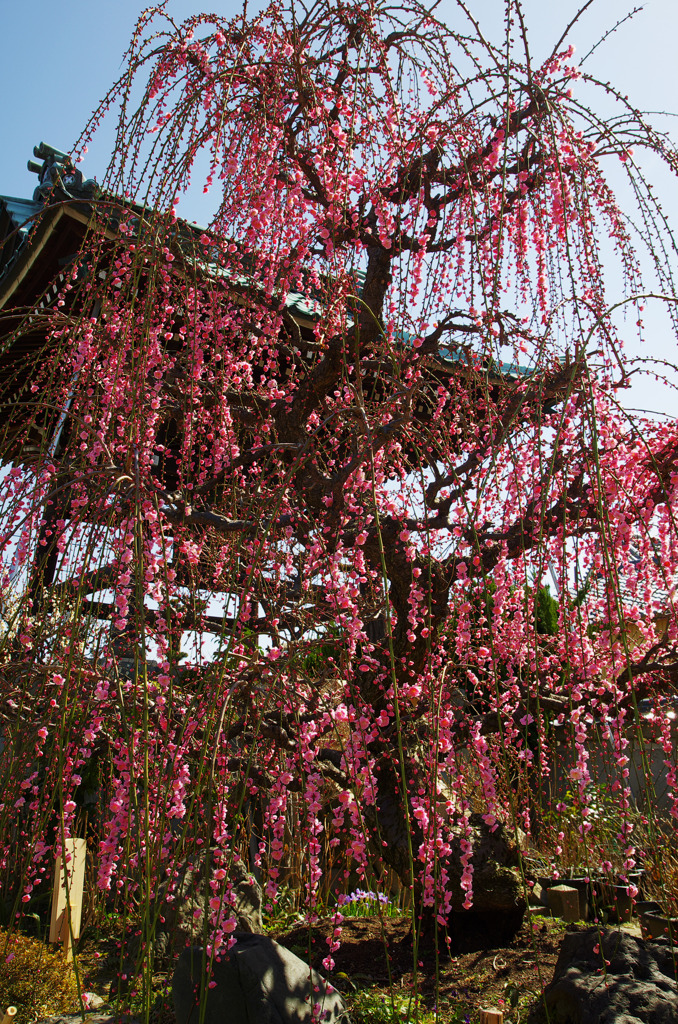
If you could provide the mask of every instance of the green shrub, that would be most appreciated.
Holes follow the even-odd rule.
[[[75,1012],[79,1009],[78,988],[73,964],[66,961],[61,948],[51,950],[39,939],[0,929],[0,1008],[4,1009],[11,1004],[17,1007],[16,1024],[28,1024],[35,1019],[58,1013]]]

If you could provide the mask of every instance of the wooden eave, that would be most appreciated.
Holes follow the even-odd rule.
[[[39,221],[31,233],[6,277],[0,283],[0,310],[7,308],[10,303],[15,307],[25,307],[53,281],[59,258],[81,245],[86,232],[93,229],[101,233],[103,228],[96,221],[92,207],[85,203],[72,203],[62,202],[46,208]],[[112,233],[106,231],[106,236],[115,237]],[[30,286],[26,286],[30,277]]]

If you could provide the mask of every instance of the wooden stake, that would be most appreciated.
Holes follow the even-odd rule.
[[[503,1024],[503,1011],[495,1008],[480,1009],[480,1024]]]
[[[64,854],[57,857],[55,869],[49,941],[53,943],[62,942],[67,961],[72,959],[72,940],[77,939],[80,935],[86,854],[86,839],[66,839]]]
[[[61,941],[65,960],[68,963],[72,962],[73,956],[73,944],[71,938],[71,927],[69,926],[70,908],[67,908],[62,917],[62,927],[59,941]]]
[[[14,1019],[17,1013],[17,1006],[9,1006],[4,1013],[0,1024],[14,1024]]]

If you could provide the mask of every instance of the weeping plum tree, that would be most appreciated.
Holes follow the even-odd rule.
[[[608,119],[595,114],[595,84],[563,38],[543,65],[531,59],[519,1],[506,0],[503,42],[493,45],[460,0],[453,31],[417,2],[272,3],[263,13],[228,22],[207,14],[175,25],[162,5],[143,14],[127,54],[125,71],[88,127],[81,148],[105,115],[118,118],[115,153],[98,198],[87,202],[88,234],[43,308],[11,310],[4,389],[2,536],[9,621],[3,645],[3,843],[27,904],[55,845],[82,827],[82,791],[99,787],[98,817],[90,835],[99,888],[144,906],[189,847],[207,843],[216,850],[208,928],[214,951],[226,944],[235,925],[229,863],[248,855],[274,898],[295,845],[302,851],[302,902],[315,913],[321,877],[339,859],[373,881],[389,866],[441,923],[482,902],[473,845],[482,833],[528,842],[538,798],[552,778],[555,733],[573,745],[568,783],[581,815],[582,857],[598,857],[590,744],[604,727],[614,766],[624,868],[635,863],[627,748],[639,698],[674,688],[678,623],[668,595],[678,555],[672,505],[678,476],[675,424],[633,419],[619,403],[631,366],[623,350],[624,332],[642,336],[642,310],[651,293],[672,296],[675,244],[639,163],[644,147],[676,171],[675,150],[621,94],[604,85]],[[204,231],[178,218],[179,203],[202,185],[214,199],[214,215]],[[678,797],[670,720],[657,714],[674,813]],[[610,186],[609,166],[637,206],[634,218],[622,213]],[[58,181],[45,206],[85,202]],[[557,607],[539,589],[547,574],[557,587]],[[505,908],[521,911],[515,887]],[[340,915],[327,962],[340,941]]]

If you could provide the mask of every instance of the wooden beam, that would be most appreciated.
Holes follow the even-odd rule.
[[[39,238],[32,238],[22,254],[23,258],[18,261],[18,268],[9,278],[0,292],[0,310],[4,307],[7,301],[13,294],[30,271],[63,216],[63,211],[60,207],[52,218],[45,224],[44,229],[42,222],[38,228]]]

